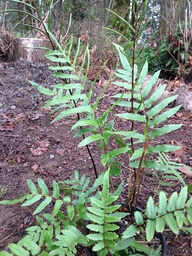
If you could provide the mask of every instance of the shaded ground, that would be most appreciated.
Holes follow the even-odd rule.
[[[77,146],[80,140],[72,138],[73,134],[70,129],[75,120],[71,119],[51,124],[53,117],[49,110],[41,109],[46,98],[40,94],[29,84],[29,80],[48,86],[56,82],[51,76],[51,71],[48,70],[48,64],[37,63],[33,64],[21,60],[13,63],[0,63],[0,200],[5,199],[18,198],[27,192],[26,180],[29,179],[36,181],[38,177],[43,178],[47,184],[51,184],[53,179],[60,180],[70,178],[75,170],[79,170],[82,173],[87,173],[90,177],[94,177],[93,167],[86,149],[79,150]],[[34,220],[31,208],[22,208],[18,205],[8,206],[4,206],[0,205],[0,249],[6,248],[8,243],[18,241],[24,233],[25,228],[33,224]],[[164,136],[161,140],[167,143],[174,143],[182,146],[182,150],[172,155],[173,159],[192,167],[192,114],[181,110],[178,114],[173,117],[169,122],[174,123],[182,123],[183,125],[179,132]],[[192,255],[192,239],[181,231],[178,236],[170,235],[170,232],[164,232],[167,240],[168,255]],[[144,198],[150,196],[150,188],[156,184],[154,177],[149,172],[144,178],[146,182],[142,189]],[[114,88],[109,87],[109,91],[102,101],[104,110],[111,101],[110,95]],[[91,149],[96,160],[96,165],[99,166],[99,155],[94,144]],[[127,124],[112,116],[116,122],[116,126],[123,128],[127,128]],[[95,97],[101,91],[102,87],[98,85],[95,89]],[[191,181],[191,176],[183,174],[188,184]],[[166,190],[171,193],[171,187]],[[142,207],[142,199],[140,203]]]

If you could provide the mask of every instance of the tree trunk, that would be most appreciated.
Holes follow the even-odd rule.
[[[174,34],[179,24],[180,23],[184,21],[185,10],[187,6],[187,1],[185,0],[162,0],[160,1],[161,11],[159,29],[159,38],[160,44],[163,40],[163,39],[168,37],[169,36]]]

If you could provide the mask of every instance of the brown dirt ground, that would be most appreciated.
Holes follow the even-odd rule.
[[[26,180],[31,178],[35,183],[39,176],[49,185],[51,184],[53,179],[60,181],[71,177],[75,169],[81,173],[85,173],[89,176],[94,178],[93,167],[86,149],[78,149],[77,146],[80,140],[72,137],[71,126],[75,121],[75,119],[69,119],[56,122],[51,124],[53,117],[48,109],[42,109],[46,97],[37,92],[29,83],[28,79],[48,87],[56,81],[51,76],[51,71],[48,70],[48,64],[38,63],[33,64],[22,60],[11,63],[0,63],[0,200],[18,198],[27,192]],[[31,207],[22,208],[18,203],[17,205],[8,206],[0,205],[0,249],[4,249],[11,242],[17,242],[25,232],[25,228],[33,224],[34,220]],[[187,165],[191,168],[192,164],[192,114],[181,109],[179,113],[171,118],[168,122],[173,123],[182,123],[183,125],[179,132],[175,132],[162,137],[161,142],[174,143],[181,145],[182,149],[176,153],[170,155],[174,160]],[[192,255],[192,240],[190,236],[181,231],[178,235],[174,235],[165,230],[168,254],[170,256],[183,255],[187,256]],[[143,199],[147,197],[151,194],[150,190],[157,182],[151,172],[147,172],[144,178],[144,184],[142,188],[142,196],[139,203],[142,207]],[[110,86],[106,95],[102,100],[102,110],[106,109],[111,100],[110,96],[113,92],[114,88]],[[94,143],[91,147],[92,152],[96,160],[96,165],[100,168],[99,154]],[[112,114],[118,128],[127,129],[127,123],[119,120]],[[179,190],[180,186],[178,181],[173,188],[166,188],[167,192],[171,192],[175,189]],[[94,88],[95,98],[102,89],[99,85]],[[191,183],[191,179],[188,175],[182,174],[188,184]],[[123,179],[126,169],[119,179]]]

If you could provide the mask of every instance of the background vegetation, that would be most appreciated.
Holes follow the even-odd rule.
[[[114,38],[110,32],[106,32],[103,28],[105,26],[113,28],[127,36],[128,31],[125,25],[119,18],[108,11],[110,9],[126,19],[131,24],[135,23],[133,13],[137,11],[137,7],[133,5],[131,0],[127,1],[121,0],[65,0],[8,0],[10,1],[2,0],[0,3],[0,21],[1,31],[12,31],[16,37],[45,37],[41,30],[45,31],[41,22],[46,22],[50,31],[54,34],[60,43],[64,43],[68,35],[73,34],[75,38],[80,38],[85,44],[89,43],[94,49],[95,55],[100,55],[103,48],[106,60],[108,57],[107,51],[112,41],[116,40],[122,44],[124,43],[122,37]],[[173,79],[175,76],[184,77],[186,81],[191,82],[192,66],[192,62],[191,58],[192,52],[192,8],[191,1],[185,0],[149,0],[145,19],[150,21],[142,36],[138,46],[139,51],[144,44],[148,40],[142,53],[144,58],[148,60],[149,66],[151,72],[161,69],[161,76]],[[98,45],[100,49],[100,54],[97,49]],[[15,10],[14,12],[9,10]]]

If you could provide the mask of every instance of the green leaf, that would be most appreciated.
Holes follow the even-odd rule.
[[[145,108],[150,108],[154,103],[155,105],[155,102],[163,93],[166,87],[165,83],[164,85],[163,85],[156,89],[152,95],[145,101],[144,102]]]
[[[185,215],[182,210],[178,211],[175,211],[174,214],[176,218],[177,223],[179,228],[181,229],[183,225],[184,222],[186,226],[187,225],[189,224],[189,223],[186,217],[185,216]]]
[[[2,253],[0,255],[3,256],[12,256],[14,255],[5,251],[1,251],[0,253]]]
[[[192,236],[192,227],[187,228],[189,227],[183,227],[182,230],[183,231],[187,234],[191,234]]]
[[[148,71],[148,64],[147,60],[144,64],[140,73],[139,76],[137,83],[138,85],[142,86],[142,85],[144,82],[146,78]]]
[[[103,241],[96,243],[92,249],[94,251],[99,251],[103,249],[104,247],[105,249],[105,245]]]
[[[139,225],[140,226],[141,224],[142,226],[144,222],[142,213],[138,211],[135,211],[134,214],[135,220],[138,226]]]
[[[105,203],[105,206],[108,205],[107,200],[105,199],[110,198],[109,195],[109,171],[110,170],[106,171],[103,177],[103,182],[102,195],[101,193],[102,197],[106,198],[104,199]]]
[[[157,138],[155,137],[161,136],[165,134],[169,133],[178,129],[183,125],[181,124],[170,124],[172,125],[167,125],[160,128],[158,128],[151,132],[149,134],[150,139]]]
[[[156,217],[156,211],[153,198],[150,196],[147,202],[146,210],[146,214],[149,219],[155,219]]]
[[[71,201],[71,197],[67,195],[68,196],[64,196],[63,198],[63,202],[68,203],[72,202]]]
[[[92,204],[93,204],[98,207],[100,208],[104,208],[105,207],[104,202],[97,199],[93,197],[91,199]]]
[[[115,115],[123,119],[127,119],[128,120],[141,122],[146,123],[146,117],[147,116],[138,114],[132,113],[125,113],[121,114],[117,114]]]
[[[122,206],[117,204],[115,205],[107,206],[105,209],[105,213],[110,213],[114,212]]]
[[[42,192],[42,194],[46,195],[50,194],[49,193],[48,189],[46,185],[42,179],[38,178],[38,184]]]
[[[171,196],[168,201],[167,207],[167,211],[170,212],[174,212],[176,208],[176,204],[178,199],[178,195],[176,191],[171,195]]]
[[[88,132],[92,133],[96,130],[95,129],[94,127],[85,127],[87,128],[82,128],[77,131],[74,136],[74,138],[79,137],[86,134],[86,133],[90,133]]]
[[[101,164],[104,166],[106,166],[107,162],[108,164],[109,158],[109,154],[103,154],[105,155],[101,154]]]
[[[50,66],[49,69],[55,71],[63,70],[64,71],[75,71],[73,67],[69,66]]]
[[[71,221],[73,218],[75,213],[74,208],[74,206],[72,205],[68,205],[67,207],[67,211],[68,217]]]
[[[105,198],[105,204],[108,205],[112,204],[112,203],[116,202],[116,201],[118,198],[118,196],[111,196],[107,198]]]
[[[104,239],[107,240],[114,240],[118,238],[118,235],[117,234],[113,232],[109,232],[104,230],[105,231],[103,235],[104,235]]]
[[[116,156],[127,152],[131,149],[128,147],[122,147],[120,148],[119,148],[112,150],[107,153],[109,156],[110,157],[116,157]]]
[[[59,83],[60,84],[56,84],[52,86],[57,89],[68,90],[76,89],[77,90],[83,90],[83,87],[81,83],[69,83],[65,84]]]
[[[51,61],[53,62],[65,64],[66,63],[68,63],[68,60],[64,58],[61,58],[46,54],[45,53],[45,57]]]
[[[66,110],[61,111],[59,115],[53,120],[53,122],[57,121],[62,118],[66,118],[65,117],[73,115],[79,113],[84,113],[82,112],[89,113],[93,113],[93,111],[91,107],[92,106],[80,106],[76,108],[73,108]]]
[[[20,246],[16,244],[11,243],[11,244],[8,245],[8,246],[12,253],[13,253],[17,256],[29,256],[29,252],[24,249]]]
[[[151,109],[148,112],[147,110],[147,114],[150,120],[153,116],[157,115],[160,112],[167,106],[168,106],[168,104],[174,101],[177,97],[177,95],[175,96],[171,96],[167,98],[164,99],[157,104]]]
[[[110,223],[110,222],[113,223],[114,222],[118,222],[121,218],[120,214],[119,216],[116,214],[108,214],[110,215],[105,215],[105,222]]]
[[[98,124],[96,120],[94,119],[82,119],[78,121],[72,126],[71,130],[73,130],[79,127],[87,126],[91,126],[98,127]]]
[[[146,238],[149,243],[153,238],[155,233],[155,228],[156,224],[155,220],[149,220],[148,218],[146,228]]]
[[[131,156],[130,159],[132,161],[142,156],[143,150],[143,148],[139,148],[138,149],[137,148]],[[132,165],[132,162],[130,162],[130,165]]]
[[[118,241],[113,248],[110,249],[111,253],[115,254],[113,253],[120,251],[121,251],[130,247],[134,240],[135,239],[125,239]]]
[[[70,73],[65,73],[57,72],[51,75],[54,77],[55,77],[63,79],[72,79],[77,80],[80,78],[78,76]]]
[[[42,195],[36,195],[34,196],[30,199],[26,201],[26,202],[21,205],[23,206],[27,206],[31,205],[35,203],[41,199]]]
[[[88,212],[90,212],[98,216],[103,217],[104,217],[104,210],[99,209],[101,208],[91,207],[86,208],[90,211]]]
[[[55,90],[51,90],[43,87],[44,86],[37,85],[39,84],[32,82],[34,81],[29,81],[30,84],[34,87],[41,93],[45,95],[52,96],[56,95],[55,94]]]
[[[56,200],[52,214],[52,216],[55,216],[58,212],[63,204],[63,201],[61,200]]]
[[[164,145],[150,146],[148,147],[147,152],[150,153],[162,153],[175,151],[181,148],[178,146],[171,145],[167,144],[162,144]]]
[[[91,135],[89,136],[79,143],[78,147],[82,147],[91,143],[95,141],[97,141],[103,139],[103,137],[99,134],[94,134],[96,135]]]
[[[110,167],[110,176],[119,176],[120,175],[122,171],[120,167],[119,166],[124,163],[120,162],[114,162]],[[122,189],[121,190],[122,192]]]
[[[114,247],[116,243],[115,242],[114,240],[106,240],[108,239],[105,240],[106,246],[106,247],[110,248]]]
[[[90,219],[93,223],[102,224],[104,223],[104,219],[93,214],[87,213],[87,217],[89,218],[89,221]]]
[[[119,226],[115,224],[109,223],[105,223],[105,230],[108,231],[114,231],[119,229]]]
[[[153,256],[154,254],[154,250],[148,246],[145,245],[147,244],[141,244],[141,243],[134,240],[131,245],[131,249],[132,248],[135,250],[133,251],[140,252],[141,252],[141,254],[137,253],[138,254],[134,254],[134,256],[148,255],[152,256],[151,255]]]
[[[40,246],[35,243],[35,242],[31,240],[33,238],[29,236],[25,236],[22,240],[22,242],[24,245],[28,250],[29,251],[31,252],[31,255],[38,255],[41,250]]]
[[[159,197],[158,212],[159,215],[163,215],[167,213],[167,199],[166,195],[164,191],[160,191]]]
[[[103,226],[102,225],[92,224],[88,224],[87,227],[89,229],[92,231],[103,233]]]
[[[192,207],[192,197],[190,197],[186,204],[187,207]]]
[[[97,241],[102,241],[103,239],[103,234],[97,233],[99,234],[88,234],[87,236],[90,240]]]
[[[112,84],[114,84],[118,86],[123,87],[128,90],[131,90],[131,84],[126,82],[114,81],[116,82],[112,82]],[[131,75],[129,78],[129,82],[131,82]],[[111,97],[116,97],[116,95],[115,95]],[[117,96],[118,98],[121,96]]]
[[[140,230],[136,228],[135,227],[134,225],[131,225],[123,232],[122,237],[125,239],[127,239],[132,237]]]
[[[35,184],[30,180],[27,180],[28,187],[31,192],[31,193],[36,194],[38,194]]]
[[[20,203],[27,199],[29,196],[31,199],[31,195],[29,194],[27,194],[21,197],[21,198],[10,200],[4,200],[0,201],[0,204],[5,205],[12,205],[18,203]]]
[[[187,215],[187,217],[190,223],[192,224],[192,209],[190,208],[188,209],[186,209]]]
[[[113,44],[116,48],[118,52],[121,63],[124,69],[130,73],[131,73],[131,69],[132,70],[127,58],[126,54],[125,54],[124,50],[120,45],[113,43]]]
[[[59,187],[58,183],[54,180],[52,184],[53,190],[53,197],[55,198],[59,198],[60,194]]]
[[[163,215],[162,217],[160,217],[156,218],[156,231],[160,233],[164,231],[165,227],[165,220]]]
[[[113,192],[112,196],[116,196],[118,198],[122,192],[123,187],[123,183],[124,182],[120,183],[115,191]]]
[[[177,106],[173,108],[171,108],[169,109],[161,114],[160,114],[152,120],[149,120],[148,124],[150,129],[151,128],[152,128],[156,126],[162,122],[168,119],[168,118],[172,116],[178,111],[181,106]]]
[[[49,106],[47,103],[45,107],[47,107],[55,105],[63,104],[71,102],[80,100],[85,101],[86,101],[87,98],[85,94],[81,94],[77,93],[79,94],[70,95],[66,95],[61,97],[57,96],[58,97],[54,97],[50,100],[49,101]],[[66,104],[65,106],[67,106]]]
[[[188,185],[188,193],[192,193],[192,184],[188,184],[187,187]],[[190,173],[192,174],[192,170]],[[190,170],[190,169],[189,168],[189,170]]]
[[[170,214],[165,215],[165,220],[167,224],[174,233],[177,234],[179,233],[178,225],[175,219],[173,214],[172,213],[168,213]]]
[[[152,88],[155,84],[159,76],[160,72],[161,71],[158,71],[154,74],[153,75],[146,85],[144,86],[141,92],[143,97],[143,98],[148,96],[148,95]]]
[[[188,187],[186,186],[182,188],[178,197],[177,203],[176,204],[176,208],[179,209],[185,208],[184,207],[187,199],[188,193]]]
[[[43,209],[44,210],[47,205],[51,203],[52,199],[52,198],[47,196],[44,201],[43,200],[33,213],[33,215],[40,213]]]

